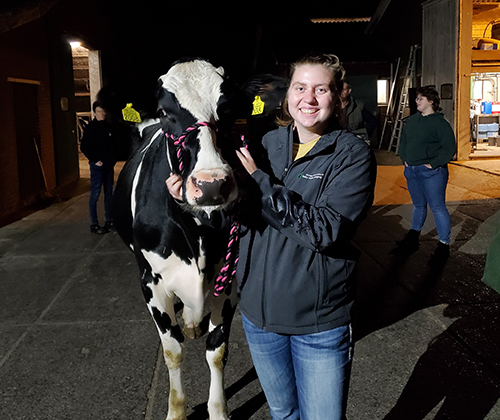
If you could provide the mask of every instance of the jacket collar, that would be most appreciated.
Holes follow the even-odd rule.
[[[336,143],[338,139],[347,130],[336,130],[329,133],[322,135],[318,142],[314,146],[309,153],[314,154],[318,153]],[[279,128],[279,139],[280,145],[279,149],[286,153],[288,152],[291,158],[291,153],[293,141],[293,125],[291,124],[287,126]]]

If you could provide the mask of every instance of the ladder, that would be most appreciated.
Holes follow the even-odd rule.
[[[399,151],[399,146],[403,125],[404,114],[408,103],[408,95],[409,89],[412,84],[415,71],[415,58],[419,45],[411,45],[408,63],[401,91],[398,108],[388,150],[392,152],[393,148],[397,156]]]
[[[389,98],[387,105],[386,111],[383,128],[380,139],[379,147],[377,148],[381,149],[383,142],[387,125],[393,123],[394,103],[393,99],[394,95],[394,91],[396,83],[398,77],[401,58],[399,57],[397,62],[395,74],[392,76],[393,78],[391,85],[390,93]]]

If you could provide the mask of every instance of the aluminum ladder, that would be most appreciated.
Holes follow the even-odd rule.
[[[393,101],[396,82],[398,77],[401,58],[399,57],[397,62],[396,69],[391,85],[390,93],[389,98],[387,105],[383,128],[380,139],[379,147],[377,148],[381,149],[383,142],[387,126],[394,123],[393,119],[394,107],[394,101]]]
[[[420,48],[419,45],[412,45],[410,48],[409,58],[403,83],[401,90],[398,108],[388,150],[392,152],[393,148],[397,156],[399,152],[399,145],[404,122],[403,121],[405,112],[408,102],[408,97],[409,89],[413,81],[415,70],[415,63],[416,51]]]

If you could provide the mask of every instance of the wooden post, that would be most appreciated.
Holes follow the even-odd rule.
[[[460,0],[458,19],[458,56],[457,87],[457,94],[455,112],[455,121],[456,125],[455,130],[457,142],[457,160],[469,160],[471,151],[470,114],[470,97],[472,40],[472,12],[473,14],[472,0]]]

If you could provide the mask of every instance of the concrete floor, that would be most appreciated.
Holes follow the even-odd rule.
[[[500,420],[500,295],[481,281],[488,247],[500,223],[500,176],[496,174],[497,166],[479,167],[458,162],[450,165],[448,204],[452,221],[452,255],[443,270],[432,270],[425,264],[436,243],[436,233],[431,216],[424,227],[420,250],[406,259],[396,258],[389,252],[408,228],[411,218],[411,206],[399,159],[389,152],[376,151],[379,166],[375,202],[353,242],[363,252],[359,262],[357,305],[355,321],[356,342],[347,417],[352,420],[413,419]],[[166,418],[168,375],[161,356],[157,334],[141,296],[138,273],[133,256],[114,232],[101,236],[89,234],[88,195],[84,178],[78,194],[0,229],[0,420],[45,419],[155,420]],[[226,393],[233,420],[269,418],[266,402],[254,373],[238,312],[233,325],[226,376]],[[188,355],[185,372],[191,420],[207,418],[205,406],[208,389],[208,374],[203,355],[204,340],[187,342]]]

